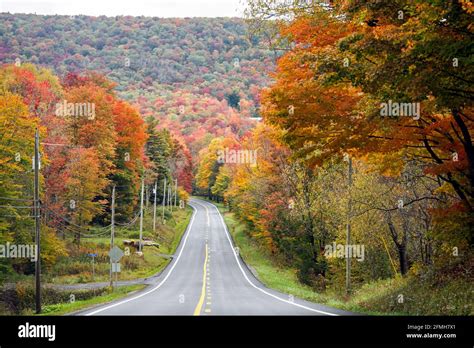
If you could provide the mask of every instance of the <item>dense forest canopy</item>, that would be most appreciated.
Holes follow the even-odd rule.
[[[120,96],[137,105],[144,116],[156,115],[164,127],[173,129],[178,135],[183,128],[186,142],[198,150],[208,143],[211,136],[222,135],[223,124],[234,124],[228,128],[235,132],[239,123],[244,123],[243,131],[250,126],[244,119],[258,116],[258,95],[260,88],[268,83],[268,73],[274,67],[275,54],[266,48],[255,38],[249,38],[244,20],[235,18],[200,18],[170,19],[143,17],[44,16],[1,13],[0,18],[0,60],[4,63],[26,62],[53,69],[58,76],[87,71],[96,71],[117,83],[116,89]],[[190,134],[198,130],[199,141],[193,146],[196,138]],[[218,131],[215,124],[221,124]]]

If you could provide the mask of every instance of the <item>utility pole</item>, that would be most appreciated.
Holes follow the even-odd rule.
[[[92,256],[92,281],[94,281],[95,277],[95,256]]]
[[[154,199],[153,216],[153,231],[156,232],[156,212],[157,194],[157,181],[155,181],[154,190]]]
[[[143,225],[143,212],[144,194],[144,179],[142,176],[141,193],[140,214],[140,225],[139,244],[139,252],[143,251],[142,250],[142,243]]]
[[[352,179],[352,160],[349,156],[348,161],[348,189],[349,193],[348,208],[347,216],[346,237],[346,249],[347,251],[351,243],[351,225],[352,203],[351,193]],[[346,294],[350,294],[351,290],[351,258],[346,254]]]
[[[83,209],[79,209],[79,224],[82,230],[82,210]],[[81,233],[79,232],[76,234],[77,238],[77,244],[78,248],[80,247],[81,235]],[[82,200],[82,199],[78,202],[82,203]],[[82,204],[80,204],[79,207],[80,208]]]
[[[112,191],[111,213],[111,236],[110,249],[111,251],[114,247],[114,238],[115,230],[114,232],[115,216],[115,195],[116,185],[114,185]],[[110,260],[110,285],[113,289],[113,275],[112,260]]]
[[[165,221],[165,213],[166,195],[166,187],[167,185],[166,180],[166,176],[164,179],[163,195],[162,208],[162,222],[164,225]]]
[[[148,208],[149,200],[149,191],[148,187],[146,191],[145,189],[145,205],[146,209]]]
[[[171,184],[172,186],[171,182],[168,186],[168,201],[167,199],[168,209],[170,209],[172,213],[172,209],[173,211],[171,204],[171,189],[172,191],[171,186],[172,188]]]
[[[175,185],[174,200],[174,205],[176,208],[177,204],[177,190],[178,184],[178,180],[176,177],[175,181]]]
[[[39,314],[41,313],[41,256],[40,233],[40,209],[39,186],[39,168],[40,164],[39,153],[39,132],[36,128],[35,139],[34,168],[34,204],[35,226],[35,237],[37,252],[37,257],[35,263],[35,301],[36,313]]]

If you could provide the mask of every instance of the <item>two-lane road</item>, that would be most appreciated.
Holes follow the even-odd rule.
[[[190,203],[194,210],[191,220],[172,261],[153,285],[134,295],[81,313],[83,315],[346,315],[350,313],[302,300],[267,288],[256,279],[238,256],[221,215],[215,206],[203,200],[192,199]]]

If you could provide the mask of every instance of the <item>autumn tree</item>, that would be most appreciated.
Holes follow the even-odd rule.
[[[120,219],[126,217],[130,218],[138,201],[140,186],[141,182],[140,178],[145,166],[145,156],[144,149],[148,137],[144,120],[140,116],[137,110],[127,103],[123,101],[117,100],[114,105],[113,110],[115,130],[117,135],[116,152],[114,162],[115,169],[112,178],[113,183],[118,186],[116,202],[117,202],[117,218]]]
[[[0,242],[31,242],[31,236],[27,230],[33,226],[33,221],[28,217],[32,203],[31,169],[31,159],[34,152],[34,140],[35,130],[38,125],[38,120],[29,115],[28,109],[19,95],[3,92],[0,96],[0,138]],[[0,267],[6,274],[11,272],[11,262],[5,259],[0,262]]]
[[[97,197],[104,196],[104,189],[107,185],[107,179],[104,172],[101,171],[99,159],[95,149],[91,148],[82,148],[71,151],[70,160],[67,166],[69,174],[66,184],[67,196],[67,201],[65,202],[68,206],[70,219],[78,232],[75,235],[75,242],[79,245],[81,233],[87,230],[87,226],[95,216],[100,215],[103,211],[106,201],[98,200]]]
[[[346,152],[361,158],[369,156],[380,160],[380,171],[400,175],[406,160],[417,160],[425,175],[441,179],[440,190],[447,194],[448,199],[439,203],[439,211],[450,211],[455,220],[464,219],[464,227],[451,231],[466,236],[472,242],[472,195],[471,173],[472,169],[472,103],[470,83],[474,74],[470,66],[459,66],[459,62],[469,62],[471,56],[466,50],[471,40],[470,13],[463,8],[459,2],[446,2],[401,1],[388,5],[384,2],[334,1],[329,7],[314,3],[302,11],[293,9],[294,19],[281,22],[280,35],[293,44],[292,48],[279,59],[275,84],[263,94],[263,112],[266,119],[285,130],[285,142],[310,166],[317,166]],[[386,113],[388,107],[413,106],[413,110]]]

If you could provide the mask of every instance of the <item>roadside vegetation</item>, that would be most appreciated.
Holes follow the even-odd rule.
[[[474,282],[474,109],[472,85],[474,70],[471,52],[474,8],[471,2],[434,0],[366,1],[337,0],[326,2],[294,2],[249,0],[246,14],[252,33],[267,37],[269,47],[280,53],[270,85],[261,92],[261,122],[243,136],[228,133],[213,139],[199,154],[195,179],[198,193],[218,202],[224,202],[231,211],[234,219],[244,226],[249,243],[271,259],[260,271],[263,280],[277,286],[300,283],[313,293],[329,296],[326,301],[344,300],[338,305],[366,312],[421,314],[472,314],[473,295],[469,285]],[[289,271],[281,274],[292,275],[285,280],[273,273],[270,264]],[[351,274],[346,281],[347,268]]]
[[[130,228],[116,228],[115,244],[125,251],[127,247],[129,251],[122,259],[122,270],[118,280],[128,280],[148,277],[162,270],[170,261],[169,256],[173,254],[189,221],[192,211],[188,206],[184,211],[176,208],[173,214],[166,212],[166,225],[161,224],[161,207],[157,207],[158,220],[156,233],[152,231],[151,209],[144,220],[143,240],[156,243],[156,246],[145,246],[143,255],[139,256],[135,247],[127,246],[123,242],[139,242],[139,232],[138,223]],[[80,248],[72,248],[68,257],[60,258],[57,262],[45,276],[45,282],[56,284],[71,284],[109,281],[109,260],[108,253],[110,249],[110,235],[100,238],[85,239]],[[99,254],[95,259],[95,270],[93,279],[91,253]]]
[[[250,231],[221,203],[212,202],[219,208],[242,258],[256,273],[260,281],[268,287],[306,300],[358,313],[374,315],[474,315],[474,296],[472,290],[472,279],[465,274],[465,269],[473,266],[462,263],[447,265],[444,269],[434,270],[429,275],[422,275],[412,272],[408,276],[375,280],[366,284],[358,284],[353,294],[347,297],[342,286],[332,286],[321,291],[304,284],[297,278],[297,270],[268,252],[264,245],[251,237]]]
[[[108,286],[110,238],[112,218],[112,201],[114,209],[115,244],[127,252],[122,261],[122,272],[118,279],[126,280],[151,276],[165,267],[189,219],[190,209],[182,211],[177,206],[185,207],[192,183],[191,155],[181,138],[158,126],[159,121],[151,115],[144,116],[134,105],[123,100],[117,95],[116,84],[97,72],[63,73],[59,77],[47,68],[18,60],[0,66],[0,243],[2,250],[0,261],[0,300],[5,311],[19,314],[29,306],[23,306],[23,292],[29,295],[36,270],[34,250],[41,244],[41,281],[46,293],[60,291],[67,286],[77,285],[78,290],[89,288],[80,285],[93,282],[104,282],[100,286]],[[152,207],[155,200],[166,204],[165,225],[161,223],[161,209],[158,214],[156,231],[152,227]],[[144,255],[135,254],[138,245],[140,218],[140,208],[142,201],[144,208]],[[30,255],[5,255],[5,250],[16,250],[25,246]],[[32,153],[37,153],[40,160],[38,171],[32,170]],[[44,304],[55,304],[55,299],[63,300],[62,294],[44,298]],[[37,223],[31,213],[37,203],[40,207]],[[38,175],[38,196],[33,197],[36,187],[33,174]],[[34,231],[38,222],[41,240],[37,241]]]
[[[42,314],[47,315],[59,315],[116,299],[146,287],[142,284],[128,285],[116,287],[112,289],[107,285],[91,289],[86,287],[87,283],[102,282],[108,283],[110,268],[108,253],[110,249],[110,237],[85,239],[79,248],[72,246],[68,257],[60,257],[52,267],[45,270],[43,275],[42,298],[44,304]],[[130,254],[126,253],[121,260],[121,272],[118,277],[119,281],[150,277],[163,270],[170,261],[188,225],[192,212],[190,207],[186,205],[186,209],[175,209],[173,213],[166,211],[166,224],[162,224],[159,219],[156,232],[152,232],[152,218],[150,214],[145,215],[143,236],[144,240],[156,242],[157,246],[144,246],[143,255],[139,256],[134,248],[130,247]],[[0,314],[5,315],[14,314],[29,315],[33,314],[35,293],[34,288],[34,275],[27,276],[23,275],[14,278],[15,282],[7,282],[0,291]],[[116,228],[115,244],[123,250],[128,247],[122,243],[126,241],[138,241],[139,231],[135,225],[130,228]],[[92,260],[89,254],[96,253],[94,268],[94,278],[92,270]],[[76,285],[71,289],[62,289],[60,285]]]
[[[77,300],[73,302],[60,303],[49,305],[44,306],[42,313],[42,315],[62,315],[85,309],[92,306],[107,303],[121,298],[132,294],[145,288],[145,285],[139,284],[141,285],[135,285],[120,287],[113,290],[113,291],[109,288],[100,295],[96,295],[90,298],[82,300]]]

